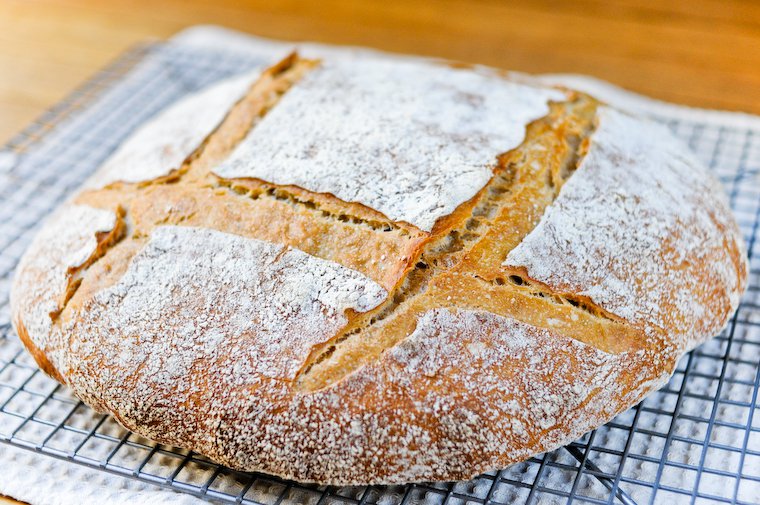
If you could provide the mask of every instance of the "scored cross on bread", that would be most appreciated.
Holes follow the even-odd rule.
[[[113,414],[125,427],[161,442],[189,447],[237,469],[263,471],[298,480],[340,484],[463,479],[559,446],[604,423],[667,381],[681,354],[718,332],[733,312],[746,283],[747,266],[741,238],[719,185],[665,129],[615,110],[582,93],[515,81],[492,70],[378,58],[303,59],[294,54],[263,72],[243,74],[182,100],[135,133],[45,226],[19,265],[13,292],[14,324],[40,366],[96,409]]]

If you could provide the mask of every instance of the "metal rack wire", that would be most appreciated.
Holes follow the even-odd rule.
[[[683,358],[668,385],[634,408],[568,446],[498,472],[490,472],[468,482],[339,488],[304,485],[259,474],[234,472],[187,450],[155,444],[122,428],[110,417],[94,413],[62,387],[41,373],[16,337],[10,325],[8,299],[12,271],[41,219],[86,178],[138,124],[175,99],[210,82],[266,62],[249,54],[219,52],[168,44],[152,44],[134,48],[32,124],[0,151],[0,442],[108,472],[222,502],[261,504],[397,504],[626,503],[760,503],[760,259],[760,132],[749,129],[713,128],[708,125],[660,118],[712,168],[724,184],[750,250],[750,285],[738,311],[722,334]]]

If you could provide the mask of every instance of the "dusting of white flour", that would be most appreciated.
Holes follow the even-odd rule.
[[[24,302],[25,310],[14,308],[13,313],[23,314],[23,323],[34,344],[45,353],[54,365],[59,364],[59,344],[53,331],[51,313],[56,312],[60,309],[69,281],[69,269],[79,267],[87,261],[97,248],[96,234],[100,232],[110,232],[116,224],[116,215],[111,211],[93,208],[88,206],[66,204],[53,213],[36,237],[30,247],[36,254],[25,254],[18,267],[14,282],[13,294],[23,293],[23,300],[12,300],[13,305]]]
[[[664,128],[603,106],[599,112],[598,127],[592,137],[589,150],[575,174],[565,185],[536,228],[506,258],[505,265],[526,268],[530,276],[558,290],[587,296],[606,310],[630,321],[651,324],[703,338],[721,329],[712,327],[706,315],[723,319],[710,308],[711,286],[724,286],[732,308],[738,304],[738,277],[724,240],[741,242],[719,184],[693,155]]]
[[[669,374],[657,347],[611,354],[553,331],[487,312],[439,308],[419,314],[413,333],[368,364],[319,391],[298,391],[293,382],[312,349],[337,335],[353,312],[366,312],[384,302],[389,293],[360,272],[290,247],[205,228],[158,225],[120,279],[84,301],[77,315],[54,326],[49,313],[59,310],[70,269],[84,264],[97,248],[96,233],[113,230],[117,219],[113,212],[70,204],[56,212],[21,263],[13,292],[25,293],[21,313],[30,335],[85,403],[113,414],[127,427],[161,442],[186,446],[234,467],[270,472],[287,478],[356,483],[379,477],[380,482],[424,481],[444,475],[459,479],[561,446],[604,422],[663,383]],[[293,86],[215,172],[225,178],[253,177],[277,184],[292,184],[362,204],[427,231],[488,183],[497,156],[523,142],[526,124],[549,113],[548,101],[566,99],[561,92],[517,84],[489,74],[415,63],[341,59],[323,64]],[[526,268],[529,275],[558,291],[585,295],[608,311],[646,327],[676,327],[685,334],[711,335],[709,301],[697,295],[738,297],[737,274],[724,241],[739,240],[716,182],[666,130],[602,106],[588,153],[537,226],[505,259],[505,266]],[[223,119],[255,77],[246,74],[181,101],[135,134],[90,182],[145,181],[168,174],[179,165]],[[703,291],[693,267],[698,264],[721,290]],[[681,353],[690,343],[676,335],[667,341]],[[548,326],[561,329],[561,320],[548,318]]]
[[[311,347],[332,337],[347,321],[344,312],[349,309],[364,313],[377,305],[388,295],[383,288],[357,271],[285,246],[202,228],[164,226],[153,229],[148,245],[133,258],[127,271],[118,283],[96,294],[80,316],[83,327],[75,333],[87,335],[86,326],[95,325],[108,331],[118,331],[122,340],[121,350],[115,357],[115,373],[128,377],[145,364],[149,355],[162,356],[150,373],[171,382],[191,373],[188,367],[198,356],[213,355],[223,341],[245,335],[255,335],[256,364],[256,372],[270,377],[293,378]],[[98,348],[97,339],[83,339],[79,346]],[[128,352],[125,344],[130,341],[141,341]],[[73,353],[83,353],[82,347],[72,346]]]
[[[113,409],[127,426],[138,425],[140,433],[166,441],[181,441],[228,464],[271,472],[285,477],[333,479],[338,475],[346,482],[366,480],[367,475],[383,475],[390,481],[419,481],[443,474],[468,476],[499,464],[507,457],[516,460],[561,445],[612,417],[617,411],[661,383],[653,380],[642,353],[612,355],[555,333],[487,312],[435,310],[421,314],[415,332],[383,357],[324,390],[305,394],[295,392],[287,378],[305,347],[324,338],[323,328],[336,328],[336,306],[364,309],[377,302],[383,292],[356,294],[354,273],[341,273],[299,253],[245,239],[219,237],[220,232],[163,228],[135,261],[125,280],[98,296],[83,325],[74,329],[72,386],[86,401]],[[314,309],[270,327],[269,319],[278,317],[282,295],[289,291]],[[255,252],[267,273],[248,284],[241,275],[239,254]],[[95,345],[118,327],[120,345]],[[472,467],[471,454],[480,453],[480,466]],[[154,278],[155,268],[168,269],[168,275]],[[623,383],[630,383],[631,392],[622,393]],[[285,286],[280,289],[271,282],[274,277]]]
[[[315,192],[330,193],[345,201],[358,202],[381,212],[391,219],[408,222],[429,232],[438,218],[449,214],[460,204],[474,196],[489,180],[498,155],[516,147],[524,140],[526,124],[547,114],[549,100],[561,101],[567,97],[559,91],[515,83],[491,74],[436,65],[374,59],[346,59],[329,60],[299,81],[247,136],[215,173],[224,178],[250,177],[285,185],[296,185]]]
[[[131,135],[90,179],[84,185],[89,188],[99,188],[118,181],[133,183],[151,180],[167,175],[181,166],[184,161],[221,122],[234,103],[241,99],[254,80],[261,73],[259,69],[221,81],[188,96],[180,100],[161,112]]]

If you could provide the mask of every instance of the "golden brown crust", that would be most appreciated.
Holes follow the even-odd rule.
[[[691,208],[709,213],[711,218],[663,228],[705,235],[712,243],[679,259],[681,235],[657,241],[655,280],[700,301],[692,306],[676,296],[659,300],[661,311],[677,314],[663,324],[622,309],[570,274],[573,264],[558,262],[554,277],[515,252],[598,245],[579,235],[551,246],[551,210],[566,205],[573,212],[571,195],[592,184],[585,173],[572,177],[587,159],[602,105],[591,97],[569,91],[549,106],[549,114],[526,125],[525,141],[500,157],[486,186],[427,231],[363,205],[293,185],[279,185],[252,178],[223,179],[212,172],[295,84],[321,64],[292,55],[263,74],[226,118],[180,168],[158,179],[83,191],[64,212],[88,218],[60,247],[81,249],[88,254],[70,267],[42,242],[35,242],[18,271],[14,290],[14,325],[44,372],[69,385],[90,406],[113,413],[126,427],[160,442],[187,446],[237,469],[263,471],[300,480],[344,484],[460,479],[549,450],[608,420],[664,382],[681,354],[717,331],[733,311],[746,283],[746,263],[735,222],[713,186],[700,196],[675,195]],[[58,267],[57,288],[41,293],[46,263]],[[648,212],[653,202],[641,201],[633,207],[644,229],[656,222]],[[615,271],[600,249],[585,254],[594,267]],[[50,319],[42,322],[34,307],[50,297]],[[276,304],[316,290],[308,305]],[[719,264],[721,277],[717,280],[706,264]],[[305,290],[298,280],[317,271]],[[638,289],[652,279],[628,279]],[[621,259],[631,270],[640,257]],[[52,233],[63,224],[54,221],[45,228]]]
[[[43,351],[40,350],[34,343],[29,335],[23,322],[21,319],[14,319],[13,323],[17,333],[24,345],[32,356],[42,371],[54,379],[61,383],[66,383],[58,371],[49,360]]]

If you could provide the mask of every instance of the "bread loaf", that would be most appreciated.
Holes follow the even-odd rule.
[[[720,185],[665,128],[621,112],[582,93],[519,81],[488,69],[370,57],[306,59],[293,54],[269,69],[246,73],[189,96],[155,117],[126,141],[81,190],[51,216],[18,265],[12,293],[13,320],[18,333],[42,369],[98,411],[110,413],[127,428],[156,441],[190,448],[232,468],[327,484],[359,484],[464,479],[564,445],[627,409],[667,381],[681,355],[720,331],[735,310],[747,280],[745,247]]]

